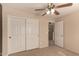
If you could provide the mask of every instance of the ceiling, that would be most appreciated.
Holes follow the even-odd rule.
[[[9,4],[5,4],[10,7],[11,7],[25,11],[33,14],[37,16],[42,16],[40,15],[44,13],[44,11],[34,11],[34,9],[45,8],[47,8],[45,7],[49,4],[47,3],[7,3]],[[79,10],[79,4],[77,3],[75,4],[74,2],[72,6],[58,9],[55,10],[59,11],[60,15],[59,16],[53,15],[45,15],[47,16],[56,17],[60,17],[64,15],[67,15],[68,14]],[[64,4],[62,3],[53,3],[57,6],[58,5]]]

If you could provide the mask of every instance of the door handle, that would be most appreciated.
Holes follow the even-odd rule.
[[[13,37],[9,36],[9,40],[10,39]]]

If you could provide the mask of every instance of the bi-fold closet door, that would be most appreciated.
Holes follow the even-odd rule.
[[[10,16],[8,18],[8,54],[17,52],[25,50],[25,18],[18,17]]]
[[[30,18],[26,20],[26,40],[27,38],[26,43],[26,50],[35,49],[35,48],[39,48],[39,20],[35,19],[32,19]]]
[[[9,16],[8,19],[8,54],[9,54],[21,51],[28,50],[32,49],[39,48],[39,20],[28,18],[17,17],[13,16]]]

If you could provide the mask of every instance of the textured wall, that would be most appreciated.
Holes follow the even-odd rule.
[[[39,18],[40,19],[40,48],[48,47],[48,19],[43,17],[43,18],[42,17]],[[40,18],[41,18],[41,19]]]
[[[65,48],[74,52],[79,53],[79,11],[76,12],[63,17],[64,21],[64,44]]]

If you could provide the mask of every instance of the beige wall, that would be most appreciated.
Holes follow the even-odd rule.
[[[47,47],[48,45],[48,32],[47,34],[48,30],[48,26],[46,25],[48,25],[48,21],[47,18],[43,17],[38,17],[33,15],[27,12],[29,11],[26,11],[26,12],[16,9],[15,9],[11,7],[9,8],[7,5],[3,4],[2,3],[3,9],[3,50],[2,54],[5,55],[7,55],[8,51],[7,53],[8,43],[8,38],[7,40],[8,36],[7,35],[8,31],[7,33],[8,28],[7,25],[8,21],[7,23],[8,18],[7,20],[8,15],[16,16],[23,17],[31,16],[33,18],[40,20],[40,48]]]
[[[63,17],[64,21],[64,46],[65,48],[74,52],[79,53],[79,11],[65,16]]]
[[[40,48],[48,47],[48,18],[44,18],[40,17],[41,18],[40,21]]]

